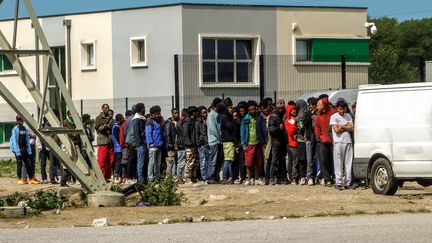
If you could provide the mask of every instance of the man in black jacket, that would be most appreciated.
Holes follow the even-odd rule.
[[[275,185],[277,181],[276,170],[279,172],[278,175],[280,181],[287,181],[285,170],[285,162],[283,161],[285,157],[286,141],[286,136],[284,127],[284,123],[283,119],[285,111],[285,104],[282,99],[278,99],[276,103],[276,108],[274,112],[270,115],[268,123],[268,130],[270,134],[272,143],[270,163],[267,163],[266,170],[266,184]]]
[[[132,147],[136,148],[137,154],[137,165],[138,183],[145,183],[147,175],[147,169],[148,165],[147,156],[148,152],[145,133],[146,118],[144,117],[145,113],[145,106],[142,102],[135,105],[136,113],[133,120],[131,132],[131,137]]]
[[[180,123],[181,130],[182,134],[182,143],[185,149],[186,157],[185,162],[185,166],[184,175],[185,183],[191,183],[196,182],[197,158],[196,146],[195,123],[193,118],[197,111],[197,107],[190,106],[188,109],[183,119]]]
[[[168,118],[164,125],[164,136],[166,141],[167,156],[166,160],[167,166],[167,174],[176,174],[175,166],[177,162],[177,150],[178,152],[177,140],[176,125],[179,119],[179,112],[178,108],[172,108],[171,113],[172,117]]]
[[[195,121],[195,128],[196,142],[198,151],[199,165],[201,178],[202,182],[207,180],[206,173],[207,175],[207,159],[208,149],[207,126],[206,122],[207,118],[207,108],[201,105],[198,109],[198,113],[197,118]]]

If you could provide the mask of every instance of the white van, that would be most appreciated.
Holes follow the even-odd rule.
[[[432,83],[412,83],[408,84],[360,86],[358,94],[355,127],[355,151],[353,167],[354,176],[359,179],[364,179],[371,184],[373,190],[375,194],[393,195],[397,190],[399,184],[405,181],[415,181],[424,186],[432,185]]]

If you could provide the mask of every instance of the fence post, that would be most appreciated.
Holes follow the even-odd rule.
[[[175,108],[175,97],[176,96],[172,95],[172,109]]]
[[[222,100],[226,99],[225,98],[225,94],[223,92],[222,94]]]
[[[276,102],[277,96],[277,91],[275,89],[274,94],[274,102]]]
[[[83,99],[81,99],[80,102],[80,113],[82,117],[83,114]]]
[[[125,111],[127,111],[129,106],[128,105],[128,97],[125,97]]]
[[[264,83],[264,55],[260,55],[259,58],[259,74],[260,78],[259,85],[259,89],[260,101],[264,99]]]
[[[346,55],[341,55],[341,79],[342,77],[341,83],[342,87],[340,88],[345,89],[346,89]]]
[[[176,54],[174,56],[174,75],[175,95],[175,103],[176,107],[180,109],[179,98],[180,94],[179,89],[179,56],[180,55]]]

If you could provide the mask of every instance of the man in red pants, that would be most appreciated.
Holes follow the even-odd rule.
[[[98,163],[106,180],[110,179],[111,175],[111,152],[112,148],[111,141],[110,137],[111,129],[115,121],[109,116],[109,110],[110,108],[108,104],[102,104],[102,112],[96,117],[95,122],[95,128],[97,132],[98,158]]]

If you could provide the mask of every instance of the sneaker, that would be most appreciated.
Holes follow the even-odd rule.
[[[48,184],[48,181],[47,180],[43,180],[39,183],[44,184]]]
[[[345,188],[341,185],[335,185],[335,189],[338,190],[342,190]]]
[[[296,180],[292,180],[291,183],[291,185],[297,185],[297,181]]]
[[[308,184],[307,182],[308,186],[313,186],[314,185],[314,181],[311,177],[309,180],[308,178]]]
[[[252,185],[252,184],[251,180],[247,179],[246,178],[244,185]]]
[[[241,181],[238,179],[234,181],[234,184],[241,184]]]
[[[22,185],[27,184],[27,179],[21,179],[17,181],[18,186],[19,185]]]
[[[31,184],[40,184],[40,182],[35,178],[34,178],[28,183]]]
[[[120,184],[121,182],[121,178],[119,176],[115,176],[114,179],[114,184]]]
[[[333,185],[331,181],[327,181],[326,183],[325,181],[325,187],[332,187]]]
[[[306,185],[306,180],[303,176],[300,180],[300,185]]]
[[[265,181],[261,179],[257,179],[259,180],[256,180],[256,184],[254,185],[265,185]]]

